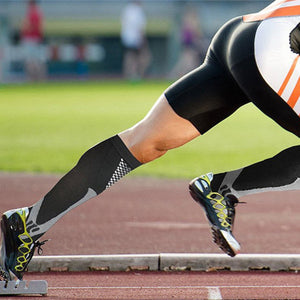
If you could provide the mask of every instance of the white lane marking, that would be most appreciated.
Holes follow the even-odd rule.
[[[176,229],[206,229],[210,226],[207,224],[197,223],[169,222],[126,222],[126,225],[130,227],[145,228],[151,228],[163,230]]]
[[[219,287],[209,287],[207,288],[208,290],[208,300],[221,300],[223,299],[220,291]]]
[[[61,289],[61,290],[68,289],[207,289],[209,290],[225,288],[229,289],[254,288],[300,288],[300,285],[295,286],[287,285],[276,286],[272,285],[266,286],[267,285],[262,286],[256,285],[258,286],[252,286],[243,285],[239,286],[93,286],[87,287],[89,286],[83,287],[85,286],[69,287],[48,287],[48,289],[58,290]]]
[[[113,286],[109,287],[110,286],[89,287],[83,287],[77,286],[79,287],[48,287],[48,289],[58,290],[63,289],[61,290],[76,289],[140,289],[138,290],[147,289],[203,289],[207,287],[201,286],[138,286],[140,287],[134,286],[121,286],[117,287]]]

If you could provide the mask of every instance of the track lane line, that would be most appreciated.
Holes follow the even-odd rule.
[[[48,287],[48,289],[57,290],[62,289],[60,290],[77,289],[196,289],[219,290],[223,288],[233,289],[246,288],[300,288],[300,285],[292,286],[294,285],[281,285],[277,286],[271,285],[256,286],[250,285],[243,285],[239,286],[235,285],[236,286],[89,286],[91,287],[86,286],[80,287],[82,286],[74,287]]]
[[[223,299],[220,291],[219,287],[209,287],[207,288],[208,292],[208,300],[221,300]]]

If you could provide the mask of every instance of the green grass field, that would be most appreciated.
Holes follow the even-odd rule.
[[[81,154],[96,143],[133,125],[143,117],[158,97],[168,85],[168,82],[149,82],[134,84],[118,81],[102,81],[97,82],[51,83],[0,86],[1,99],[0,104],[0,170],[14,172],[31,172],[64,173],[74,166]],[[250,104],[242,108],[229,118],[201,137],[178,149],[175,149],[156,161],[141,167],[133,172],[133,176],[153,176],[191,178],[202,173],[210,171],[217,172],[240,167],[270,157],[286,147],[299,143],[297,138],[286,132]]]

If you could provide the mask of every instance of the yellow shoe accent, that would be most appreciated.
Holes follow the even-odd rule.
[[[23,254],[19,256],[18,255],[17,261],[19,264],[15,266],[15,270],[19,272],[23,271],[28,261],[27,258],[31,251],[32,246],[34,242],[31,237],[27,231],[26,226],[26,213],[23,209],[21,214],[18,210],[17,212],[19,215],[21,219],[23,224],[24,232],[18,235],[19,240],[23,243],[18,247],[18,251]]]

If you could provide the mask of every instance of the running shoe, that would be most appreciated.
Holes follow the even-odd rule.
[[[34,241],[27,230],[26,219],[29,213],[29,208],[28,207],[8,211],[3,214],[1,220],[1,246],[0,269],[0,274],[3,280],[8,281],[15,279],[16,278],[21,281],[28,265],[31,260],[36,248],[38,248],[39,255],[41,251],[41,247],[45,242]]]
[[[213,173],[208,173],[192,180],[189,185],[189,191],[194,200],[202,206],[210,223],[214,241],[226,254],[233,257],[240,252],[240,246],[238,242],[234,237],[232,232],[235,214],[235,207],[239,201],[235,196],[231,195],[225,197],[218,193],[211,190],[211,182],[213,178]]]

